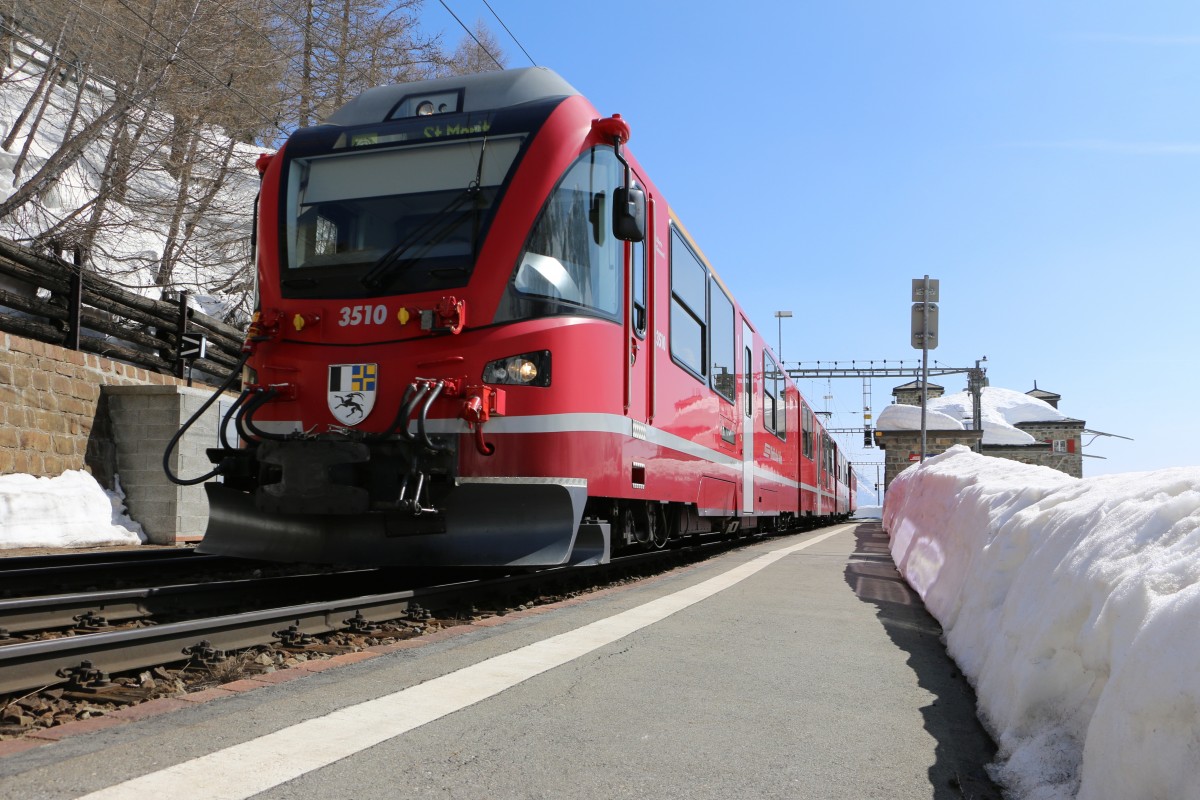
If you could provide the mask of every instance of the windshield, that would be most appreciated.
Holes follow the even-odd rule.
[[[284,297],[351,297],[424,291],[464,286],[470,277],[481,237],[497,197],[524,139],[521,134],[291,159],[289,164],[283,213],[285,222],[282,285]]]

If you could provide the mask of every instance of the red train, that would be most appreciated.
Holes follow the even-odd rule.
[[[323,125],[296,132],[276,155],[261,159],[262,185],[257,217],[258,304],[236,417],[243,446],[212,451],[224,482],[207,484],[212,517],[200,551],[274,560],[466,565],[537,565],[604,562],[616,546],[661,547],[673,538],[701,533],[781,530],[846,518],[854,511],[854,474],[760,335],[624,144],[630,128],[619,116],[605,117],[554,72],[530,68],[371,89],[340,109]]]

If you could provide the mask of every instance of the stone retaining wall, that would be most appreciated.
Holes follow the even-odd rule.
[[[112,437],[100,390],[105,385],[183,385],[183,381],[97,356],[0,332],[0,474],[25,473],[49,478],[71,469],[87,469],[105,486],[111,489]]]
[[[155,544],[198,538],[206,523],[207,507],[202,486],[176,487],[162,475],[162,451],[174,431],[213,391],[206,387],[187,389],[185,381],[134,366],[0,332],[0,475],[22,473],[51,478],[67,470],[88,470],[104,488],[112,489],[118,471],[131,517],[141,523]],[[216,403],[192,433],[185,437],[174,464],[184,478],[203,473],[209,466],[202,449],[216,446]]]

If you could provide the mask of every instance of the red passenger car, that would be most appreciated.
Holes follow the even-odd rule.
[[[662,546],[673,538],[699,533],[778,530],[848,516],[852,509],[844,458],[653,182],[624,147],[630,128],[618,116],[603,117],[563,79],[544,68],[531,68],[372,89],[337,111],[326,124],[296,132],[275,156],[263,160],[257,231],[258,310],[249,338],[243,392],[235,411],[243,446],[212,451],[224,482],[207,484],[212,513],[203,551],[280,560],[473,565],[534,565],[603,562],[615,546]]]

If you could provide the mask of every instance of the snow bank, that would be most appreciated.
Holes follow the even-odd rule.
[[[139,544],[146,539],[140,525],[123,514],[123,493],[106,493],[89,473],[82,471],[68,471],[55,478],[40,478],[24,474],[0,476],[0,549],[35,547],[72,548],[98,546]]]
[[[979,455],[960,445],[902,473],[891,485],[883,514],[896,564],[944,628],[948,649],[978,691],[981,716],[1001,746],[995,774],[1021,800],[1200,798],[1200,638],[1194,634],[1200,616],[1200,467],[1076,479],[1052,470]]]

